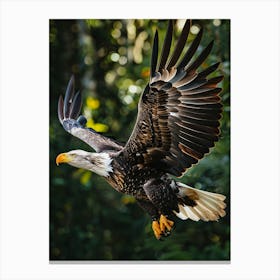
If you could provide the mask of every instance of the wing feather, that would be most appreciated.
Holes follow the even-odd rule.
[[[74,76],[72,75],[68,84],[65,95],[64,102],[64,114],[65,118],[68,118],[70,114],[70,111],[72,100],[74,93]]]
[[[188,67],[187,67],[186,71],[190,72],[196,70],[205,60],[208,56],[212,49],[214,41],[211,41],[208,45],[201,53],[193,63]]]
[[[161,56],[159,67],[159,70],[165,70],[166,61],[167,61],[169,54],[172,41],[173,25],[172,21],[170,19],[168,26],[168,27],[165,38],[162,51]]]
[[[156,75],[156,71],[158,56],[158,31],[156,31],[154,38],[152,54],[151,61],[151,72],[150,70],[151,79]]]
[[[207,58],[213,46],[213,40],[208,44],[195,59],[193,58],[198,49],[203,33],[201,29],[180,61],[179,60],[184,49],[190,29],[190,20],[185,23],[180,37],[171,55],[170,53],[172,38],[173,24],[170,20],[165,38],[158,68],[157,69],[158,49],[158,33],[155,34],[151,63],[151,77],[150,82],[145,89],[139,102],[137,120],[133,131],[122,152],[127,157],[134,156],[139,153],[143,155],[141,168],[149,167],[160,168],[166,172],[179,177],[190,167],[205,155],[218,139],[222,108],[221,99],[219,95],[222,89],[216,86],[224,77],[219,75],[213,78],[206,78],[217,69],[220,63],[216,63],[201,71],[197,70]]]
[[[202,27],[194,40],[186,53],[177,67],[179,69],[184,68],[187,64],[191,60],[197,49],[200,43],[203,34],[203,30]]]
[[[61,124],[63,124],[64,115],[63,108],[64,106],[63,97],[60,95],[58,103],[58,117]]]
[[[175,48],[173,53],[167,66],[167,70],[169,71],[177,62],[185,46],[188,36],[190,28],[190,20],[187,20],[184,26]]]
[[[81,110],[82,102],[81,96],[80,92],[77,92],[74,97],[70,107],[70,116],[72,119],[76,119],[79,115]]]
[[[58,106],[58,117],[60,122],[65,130],[74,136],[80,139],[86,143],[93,148],[97,152],[101,152],[105,150],[113,150],[117,151],[122,150],[123,146],[115,141],[98,133],[94,130],[90,128],[85,127],[86,122],[86,118],[83,116],[79,116],[81,109],[82,104],[82,100],[80,92],[74,94],[75,90],[74,85],[74,76],[72,76],[67,86],[66,92],[64,100],[62,96],[59,97]]]

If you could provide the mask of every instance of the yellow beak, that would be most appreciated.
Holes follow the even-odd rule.
[[[59,165],[61,163],[66,163],[70,161],[70,157],[65,153],[63,153],[59,154],[56,158],[56,164]]]

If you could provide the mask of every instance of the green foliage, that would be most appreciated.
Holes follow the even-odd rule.
[[[56,110],[59,95],[64,94],[67,83],[73,72],[76,79],[76,88],[82,90],[84,104],[83,113],[89,120],[88,125],[123,142],[127,140],[133,127],[137,112],[137,105],[140,95],[148,80],[152,38],[157,27],[159,31],[159,36],[162,43],[167,25],[167,21],[145,20],[50,20],[50,170],[50,260],[230,260],[230,254],[230,92],[229,76],[230,72],[229,33],[229,21],[195,20],[192,24],[205,27],[202,44],[205,46],[212,38],[216,39],[213,51],[201,68],[204,68],[217,61],[221,61],[220,71],[225,77],[221,84],[224,89],[222,95],[224,106],[220,140],[207,156],[197,165],[191,168],[181,180],[189,185],[199,188],[222,193],[227,196],[227,215],[218,222],[199,222],[176,220],[176,230],[163,242],[157,241],[153,236],[150,219],[137,205],[134,199],[116,192],[101,178],[87,171],[75,169],[67,165],[56,167],[55,158],[59,153],[75,149],[91,150],[88,146],[65,132],[59,123]],[[174,31],[179,35],[179,29]],[[192,33],[189,39],[194,39]]]

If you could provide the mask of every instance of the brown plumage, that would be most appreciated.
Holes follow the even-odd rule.
[[[173,21],[169,22],[160,58],[158,61],[158,33],[155,33],[151,62],[150,80],[143,92],[138,105],[138,115],[134,129],[128,141],[124,146],[85,127],[86,119],[82,116],[78,117],[81,107],[81,98],[79,92],[74,96],[74,78],[72,77],[67,87],[65,99],[59,98],[58,111],[59,119],[65,130],[84,141],[94,148],[97,153],[89,153],[82,151],[74,151],[58,156],[57,163],[66,162],[74,166],[88,169],[102,176],[118,191],[134,196],[141,207],[149,213],[153,220],[152,227],[157,238],[169,233],[174,223],[168,218],[174,214],[183,219],[202,220],[206,221],[215,220],[224,215],[225,204],[223,195],[196,190],[173,180],[169,175],[181,176],[194,164],[205,155],[218,139],[222,106],[219,94],[222,89],[216,86],[224,77],[206,78],[218,68],[219,62],[202,71],[197,71],[209,54],[213,45],[213,41],[194,58],[204,31],[201,29],[185,53],[182,54],[189,32],[191,24],[188,19],[185,24],[180,37],[171,55],[170,52],[172,43]]]

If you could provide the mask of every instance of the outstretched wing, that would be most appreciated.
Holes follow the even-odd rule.
[[[185,24],[179,39],[171,56],[170,51],[173,29],[173,23],[170,21],[164,42],[160,59],[158,64],[158,33],[155,33],[151,63],[150,81],[143,93],[138,106],[138,114],[135,126],[130,138],[122,151],[125,156],[129,157],[138,156],[138,167],[151,166],[158,168],[176,176],[180,176],[190,167],[205,155],[218,139],[221,114],[222,110],[221,100],[219,96],[221,89],[216,86],[224,77],[207,78],[207,76],[216,70],[219,63],[213,65],[201,72],[197,71],[198,67],[202,64],[209,54],[213,45],[213,41],[194,59],[195,54],[201,41],[203,30],[201,29],[183,56],[179,59],[183,51],[190,29],[189,19]]]
[[[101,152],[107,150],[113,150],[117,151],[122,150],[123,146],[113,140],[102,135],[98,133],[94,130],[85,126],[87,121],[83,115],[79,116],[82,104],[81,95],[78,91],[75,95],[74,82],[74,76],[72,76],[68,84],[64,100],[62,96],[59,97],[58,108],[58,117],[60,122],[65,130],[74,136],[80,139],[89,145],[97,152]]]

